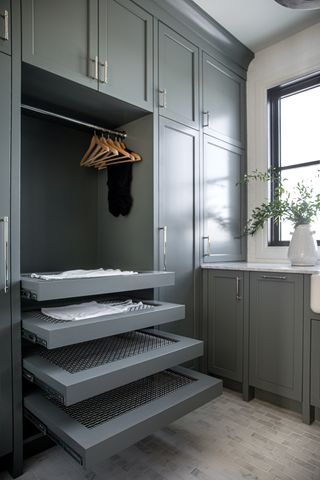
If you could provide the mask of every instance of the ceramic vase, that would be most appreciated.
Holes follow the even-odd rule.
[[[295,228],[289,247],[288,256],[292,266],[314,266],[317,262],[318,258],[318,254],[317,243],[314,237],[314,233],[311,229],[311,225],[307,224],[299,225]]]

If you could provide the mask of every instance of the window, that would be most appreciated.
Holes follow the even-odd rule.
[[[268,91],[268,100],[270,124],[270,166],[279,171],[282,179],[286,179],[285,184],[288,190],[295,186],[298,181],[307,181],[317,175],[320,169],[320,73],[285,85],[273,88]],[[269,245],[274,246],[288,245],[293,227],[289,222],[284,221],[279,224],[270,221],[270,228]],[[320,246],[320,217],[315,224],[316,237]]]

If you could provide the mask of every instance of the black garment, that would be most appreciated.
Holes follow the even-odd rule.
[[[132,163],[118,164],[120,165],[109,166],[107,170],[108,172],[108,179],[107,183],[108,187],[108,200],[110,213],[117,218],[120,214],[124,216],[128,215],[131,209],[133,203],[133,199],[131,195],[132,167]]]

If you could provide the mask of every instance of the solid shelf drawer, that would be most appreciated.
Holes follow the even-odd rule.
[[[60,321],[44,315],[39,311],[26,312],[22,314],[22,329],[23,337],[35,343],[37,343],[49,349],[56,348],[105,337],[159,325],[183,319],[185,316],[185,309],[184,305],[173,304],[163,302],[144,302],[144,308],[123,313],[103,316],[76,321]]]
[[[45,301],[57,299],[82,297],[86,296],[122,292],[155,288],[174,285],[176,275],[172,272],[158,271],[151,271],[149,272],[141,272],[131,275],[116,275],[104,277],[84,278],[78,279],[46,280],[36,279],[27,274],[21,275],[21,289],[23,297],[39,301]]]
[[[127,333],[117,336],[110,337],[52,350],[42,348],[37,352],[29,353],[23,361],[24,376],[39,386],[66,405],[70,405],[131,382],[203,355],[203,342],[155,330],[146,330]]]
[[[214,378],[189,370],[180,367],[150,376],[68,407],[63,406],[40,391],[27,395],[24,402],[26,416],[84,466],[89,468],[98,462],[118,452],[218,396],[222,393],[222,382]]]

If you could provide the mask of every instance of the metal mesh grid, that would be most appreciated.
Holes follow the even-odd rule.
[[[55,400],[47,396],[50,401],[55,404],[68,415],[83,425],[87,428],[93,428],[101,424],[109,421],[117,417],[169,394],[183,387],[196,381],[196,380],[169,370],[167,370],[131,383],[67,407]]]
[[[147,333],[142,331],[134,331],[93,341],[90,341],[65,347],[58,348],[51,350],[43,349],[39,352],[42,357],[53,363],[72,374],[136,355],[175,343],[176,341],[154,334]]]
[[[68,323],[72,321],[73,320],[61,320],[50,317],[41,313],[41,311],[35,311],[33,315],[35,319],[36,318],[51,324],[59,324]],[[157,307],[153,306],[155,305],[145,304],[140,305],[136,304],[133,304],[133,305],[129,307],[127,311],[129,312],[147,310],[151,310]],[[100,302],[97,303],[100,303],[105,304],[114,303],[114,301],[104,301]],[[86,319],[89,320],[91,319]]]

